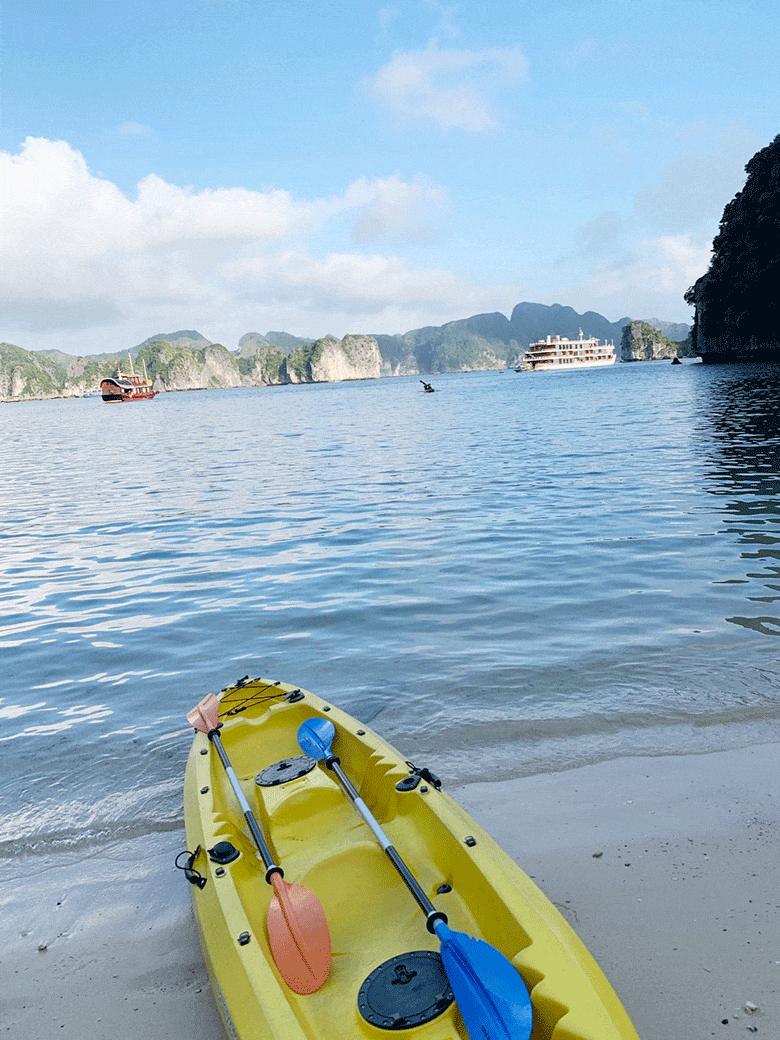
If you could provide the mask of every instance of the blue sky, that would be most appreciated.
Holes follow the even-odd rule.
[[[0,338],[26,348],[88,353],[129,347],[158,332],[194,329],[234,350],[243,333],[282,330],[301,335],[398,332],[494,310],[507,314],[522,300],[597,310],[613,321],[626,316],[690,321],[683,293],[705,269],[723,207],[744,184],[744,165],[780,131],[780,24],[775,5],[763,0],[632,0],[499,0],[448,4],[432,0],[289,2],[285,0],[114,0],[110,2],[1,0],[2,65]]]

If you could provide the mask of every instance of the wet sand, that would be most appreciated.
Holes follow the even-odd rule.
[[[564,914],[601,965],[629,1013],[642,1040],[699,1040],[780,1037],[780,744],[695,756],[621,759],[554,774],[449,789],[451,794],[498,840]],[[172,861],[184,846],[183,831],[151,835],[90,852],[6,862],[0,882],[0,1034],[32,1040],[111,1040],[131,1033],[145,1040],[225,1040],[198,947],[187,882]]]

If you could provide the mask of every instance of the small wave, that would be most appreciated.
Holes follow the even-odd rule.
[[[540,773],[557,772],[625,756],[660,756],[701,753],[780,740],[780,704],[768,697],[748,703],[714,708],[710,705],[698,713],[686,709],[662,713],[624,710],[608,714],[598,711],[534,718],[504,718],[499,725],[495,719],[459,716],[456,722],[440,713],[436,727],[394,731],[391,741],[419,764],[428,765],[450,785],[508,780]]]
[[[0,860],[17,860],[23,857],[42,857],[57,853],[82,853],[103,848],[109,845],[155,834],[174,832],[182,828],[183,822],[181,812],[174,818],[129,820],[82,829],[76,828],[63,828],[57,831],[43,832],[0,841]]]
[[[98,795],[92,803],[82,798],[24,802],[15,809],[7,811],[0,822],[0,860],[30,855],[40,856],[59,851],[79,851],[149,834],[169,831],[181,826],[183,815],[180,778],[172,778],[156,783],[136,786],[126,790]]]

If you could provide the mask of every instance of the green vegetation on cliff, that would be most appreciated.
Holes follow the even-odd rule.
[[[194,360],[200,361],[201,365],[205,362],[205,355],[203,351],[194,350],[177,342],[173,343],[163,340],[155,340],[144,345],[136,357],[136,364],[146,363],[147,373],[153,382],[158,381],[166,385],[172,383],[180,370],[191,366]]]
[[[769,145],[755,154],[744,168],[748,176],[744,187],[724,209],[719,231],[712,245],[713,253],[709,269],[685,294],[686,301],[695,306],[693,337],[694,349],[705,360],[734,360],[764,357],[780,357],[780,299],[777,292],[780,275],[780,134]]]
[[[313,380],[312,366],[321,360],[327,341],[339,342],[332,337],[327,337],[312,343],[293,347],[286,360],[286,373],[289,380],[293,382],[309,382]]]
[[[633,321],[623,327],[621,341],[621,350],[620,357],[622,361],[649,361],[693,356],[689,338],[682,342],[670,340],[651,324],[643,321]]]
[[[426,327],[395,336],[376,335],[385,369],[388,374],[429,374],[441,372],[502,369],[511,363],[524,349],[510,321],[502,313],[490,313],[450,322],[440,327]]]
[[[46,398],[60,395],[66,379],[66,369],[64,365],[42,354],[26,351],[12,344],[2,343],[0,347],[0,397],[11,399],[26,397]]]
[[[105,363],[92,358],[70,357],[67,363],[64,383],[61,389],[53,396],[81,397],[88,393],[94,393],[98,390],[100,381],[106,374]]]
[[[269,343],[263,344],[254,344],[250,352],[244,347],[238,357],[238,367],[242,378],[252,383],[257,382],[268,385],[284,383],[283,367],[286,359],[283,350]]]

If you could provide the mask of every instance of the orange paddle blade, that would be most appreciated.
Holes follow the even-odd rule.
[[[288,986],[295,992],[301,994],[312,994],[323,985],[328,975],[332,957],[329,931],[324,910],[317,896],[310,889],[286,882],[275,872],[271,879],[275,894],[269,905],[266,920],[269,943],[275,963]]]
[[[188,722],[195,728],[203,732],[208,733],[217,728],[218,722],[218,714],[219,702],[216,696],[211,692],[193,709],[186,716]]]

